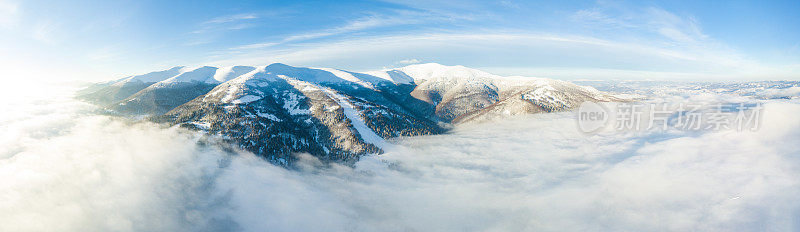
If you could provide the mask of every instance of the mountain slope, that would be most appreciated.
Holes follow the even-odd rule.
[[[206,93],[219,84],[226,81],[245,74],[254,70],[254,67],[244,66],[237,66],[219,69],[215,67],[204,66],[196,69],[187,70],[173,77],[158,82],[149,86],[126,98],[111,108],[116,111],[129,114],[142,114],[155,115],[162,114],[197,97]]]
[[[361,155],[378,152],[388,144],[383,139],[403,135],[435,134],[445,132],[436,123],[409,115],[400,107],[383,98],[360,79],[344,79],[322,69],[298,68],[274,63],[222,84],[203,95],[158,117],[161,121],[204,130],[212,134],[220,134],[245,148],[279,163],[293,161],[292,153],[299,152],[311,153],[323,160],[353,162]],[[374,102],[384,103],[379,105]]]
[[[218,135],[231,143],[280,164],[290,164],[295,160],[293,153],[306,152],[323,160],[350,163],[356,161],[362,154],[379,153],[392,144],[386,140],[396,137],[445,133],[452,124],[498,119],[512,115],[559,111],[572,109],[584,101],[613,101],[620,100],[606,93],[567,82],[540,78],[504,77],[461,66],[448,66],[437,64],[422,64],[393,69],[362,73],[326,68],[305,68],[276,63],[267,66],[255,67],[239,66],[222,68],[206,67],[183,69],[178,73],[147,86],[109,108],[114,111],[128,115],[149,114],[156,121],[203,131],[209,134]]]
[[[77,93],[78,98],[90,101],[100,105],[107,106],[118,102],[155,83],[169,78],[179,74],[184,67],[182,65],[165,70],[152,72],[146,74],[131,76],[108,82],[95,84]]]
[[[449,66],[433,63],[412,65],[389,71],[401,72],[411,78],[417,84],[410,96],[434,106],[434,115],[442,121],[453,123],[488,120],[504,116],[568,110],[578,106],[583,101],[614,101],[621,100],[588,87],[581,87],[568,82],[542,78],[522,77],[505,77],[462,66]]]

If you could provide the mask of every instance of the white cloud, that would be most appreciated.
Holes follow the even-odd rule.
[[[502,0],[500,2],[499,0],[499,5],[509,8],[516,9],[516,8],[520,8],[519,4],[515,3],[514,1]]]
[[[261,49],[270,47],[281,44],[279,43],[257,43],[255,44],[251,44],[239,46],[232,49],[233,50],[244,50]]]
[[[380,15],[376,14],[349,21],[340,26],[287,36],[276,42],[267,42],[238,46],[231,49],[234,50],[239,50],[243,52],[254,49],[263,48],[265,43],[271,46],[282,44],[294,43],[318,39],[341,36],[356,32],[361,32],[384,27],[403,25],[411,25],[437,22],[453,20],[452,16],[436,14],[429,12],[425,12],[402,10],[397,10],[387,15]],[[463,20],[464,18],[458,18]]]
[[[543,114],[484,124],[462,126],[449,135],[406,138],[399,147],[380,156],[365,157],[352,168],[335,165],[326,168],[307,156],[306,171],[293,171],[275,167],[247,153],[229,155],[212,145],[198,145],[198,135],[173,128],[163,129],[148,123],[131,124],[101,116],[86,116],[87,105],[70,100],[68,95],[37,95],[12,105],[0,104],[4,111],[21,113],[1,115],[0,126],[9,129],[0,142],[0,199],[0,231],[46,230],[51,231],[111,230],[116,231],[196,231],[200,230],[229,231],[378,231],[393,230],[416,231],[557,231],[600,230],[617,231],[708,230],[793,231],[800,206],[800,186],[796,155],[800,150],[799,102],[772,102],[766,105],[762,128],[757,132],[711,131],[699,133],[650,132],[636,133],[611,133],[589,136],[579,133],[571,113]]]
[[[655,7],[629,9],[631,6],[623,6],[612,4],[598,4],[591,8],[578,10],[569,17],[574,21],[584,24],[591,30],[598,30],[611,29],[610,37],[616,36],[619,40],[619,34],[628,34],[632,32],[640,33],[639,36],[649,38],[648,34],[654,34],[660,36],[654,39],[675,44],[697,46],[705,46],[705,43],[710,43],[709,37],[703,33],[697,21],[691,16],[682,17],[663,9]]]
[[[401,23],[409,23],[404,20],[388,19],[383,17],[373,16],[369,16],[371,17],[366,17],[349,22],[342,26],[311,33],[302,34],[289,36],[283,39],[283,42],[288,42],[313,39],[325,37],[363,30],[373,28]]]
[[[251,13],[242,13],[244,14],[239,14],[223,16],[217,17],[207,21],[203,22],[203,24],[214,24],[227,23],[246,20],[259,18],[258,15]]]
[[[525,30],[500,29],[494,30],[476,28],[444,31],[418,30],[370,34],[372,29],[401,25],[470,20],[475,18],[454,18],[441,10],[456,3],[435,1],[431,7],[419,2],[404,3],[418,10],[387,16],[369,16],[349,22],[342,26],[289,36],[274,41],[244,45],[208,54],[208,63],[227,65],[243,64],[258,65],[277,62],[308,66],[327,66],[355,70],[365,70],[383,67],[411,56],[428,61],[486,68],[505,75],[531,75],[571,79],[635,79],[644,78],[661,79],[730,80],[797,79],[800,73],[796,65],[771,64],[756,60],[711,38],[704,33],[699,23],[691,16],[680,15],[655,7],[634,7],[602,1],[590,8],[579,10],[568,16],[574,21],[585,26],[584,31],[575,34],[536,32]],[[459,6],[468,12],[482,7],[475,2]],[[347,36],[357,31],[358,36]],[[583,33],[586,29],[593,33]]]
[[[685,18],[679,17],[672,13],[662,9],[656,8],[651,8],[646,11],[649,18],[649,23],[660,34],[674,41],[686,43],[694,43],[701,42],[709,37],[702,32],[696,21],[693,17]]]
[[[87,54],[87,58],[94,61],[107,61],[116,60],[120,58],[124,53],[121,49],[114,47],[103,47],[90,52]]]
[[[398,64],[406,65],[411,64],[416,64],[421,63],[421,61],[417,59],[405,59],[395,62]]]
[[[0,0],[0,29],[7,29],[15,27],[18,23],[20,14],[19,9],[19,4],[15,2],[6,0]]]
[[[242,45],[231,48],[230,50],[246,53],[254,50],[266,48],[287,43],[317,39],[359,31],[384,26],[397,24],[404,21],[388,19],[380,17],[371,16],[359,19],[349,22],[342,26],[318,31],[293,35],[288,36],[277,42],[266,42]]]
[[[569,17],[572,19],[581,22],[588,22],[594,25],[598,24],[606,26],[622,28],[632,28],[637,27],[630,23],[625,20],[609,16],[604,11],[597,8],[592,8],[590,9],[583,9],[576,12]]]
[[[36,40],[49,45],[54,45],[58,41],[54,32],[58,29],[59,23],[54,22],[50,21],[45,21],[39,23],[35,26],[33,31],[31,37]]]
[[[252,13],[243,13],[241,14],[229,15],[216,17],[209,20],[203,22],[199,24],[199,29],[192,31],[191,34],[203,34],[224,31],[232,31],[245,29],[255,27],[255,25],[247,22],[258,19],[262,16]]]
[[[223,65],[245,64],[258,65],[274,62],[283,62],[296,65],[327,66],[355,70],[361,70],[382,67],[408,57],[416,57],[423,60],[492,69],[504,75],[535,75],[543,77],[552,76],[542,70],[560,70],[552,77],[577,78],[606,78],[616,70],[620,70],[622,75],[635,77],[636,73],[646,73],[650,77],[661,79],[672,79],[682,77],[707,79],[792,79],[800,75],[796,67],[771,66],[748,59],[734,50],[719,47],[665,46],[661,43],[621,42],[581,36],[516,32],[496,32],[486,31],[480,33],[474,32],[430,33],[409,35],[364,37],[331,41],[280,46],[268,43],[269,47],[251,46],[252,50],[233,55],[226,51],[216,57],[225,57],[209,63]],[[594,74],[585,70],[606,70],[613,71]],[[526,69],[531,71],[513,72]],[[575,70],[571,75],[569,70]]]

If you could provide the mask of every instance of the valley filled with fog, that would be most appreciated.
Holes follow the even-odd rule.
[[[712,230],[787,231],[800,229],[796,221],[800,207],[800,103],[797,83],[766,86],[636,82],[632,83],[587,83],[601,89],[645,96],[645,102],[680,102],[703,103],[726,102],[759,104],[764,107],[757,130],[652,130],[630,131],[604,130],[597,133],[583,133],[578,129],[574,112],[536,114],[495,121],[460,125],[447,134],[401,138],[389,141],[395,144],[383,154],[362,157],[353,167],[318,161],[311,155],[297,154],[300,160],[293,170],[275,166],[246,151],[232,149],[199,132],[98,114],[93,106],[71,98],[80,85],[39,85],[8,87],[0,100],[0,180],[0,231],[422,231],[581,231],[585,230],[620,231],[707,231]]]

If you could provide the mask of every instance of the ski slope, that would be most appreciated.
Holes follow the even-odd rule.
[[[364,141],[385,150],[393,146],[385,140],[368,127],[360,115],[362,114],[356,109],[353,106],[346,97],[343,96],[328,88],[323,88],[323,90],[327,95],[333,99],[343,108],[345,116],[350,119],[353,126],[359,133]]]

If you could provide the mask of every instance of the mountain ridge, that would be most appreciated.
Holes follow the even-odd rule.
[[[570,110],[584,101],[609,101],[622,100],[607,93],[563,81],[541,78],[505,77],[462,66],[448,66],[434,63],[411,65],[399,68],[367,72],[353,72],[339,69],[295,67],[279,63],[262,66],[233,66],[222,68],[207,66],[189,69],[179,66],[181,71],[171,77],[165,77],[177,68],[145,74],[145,78],[134,76],[118,81],[98,84],[79,93],[79,98],[94,102],[113,112],[125,115],[149,115],[151,120],[223,136],[228,141],[278,164],[290,165],[294,159],[293,154],[300,152],[308,153],[326,161],[352,163],[365,154],[380,153],[391,144],[385,141],[394,137],[445,133],[453,124],[490,120],[515,115]],[[117,99],[134,88],[142,88],[118,101],[97,99]],[[122,91],[126,84],[118,85],[120,81],[139,84]]]

